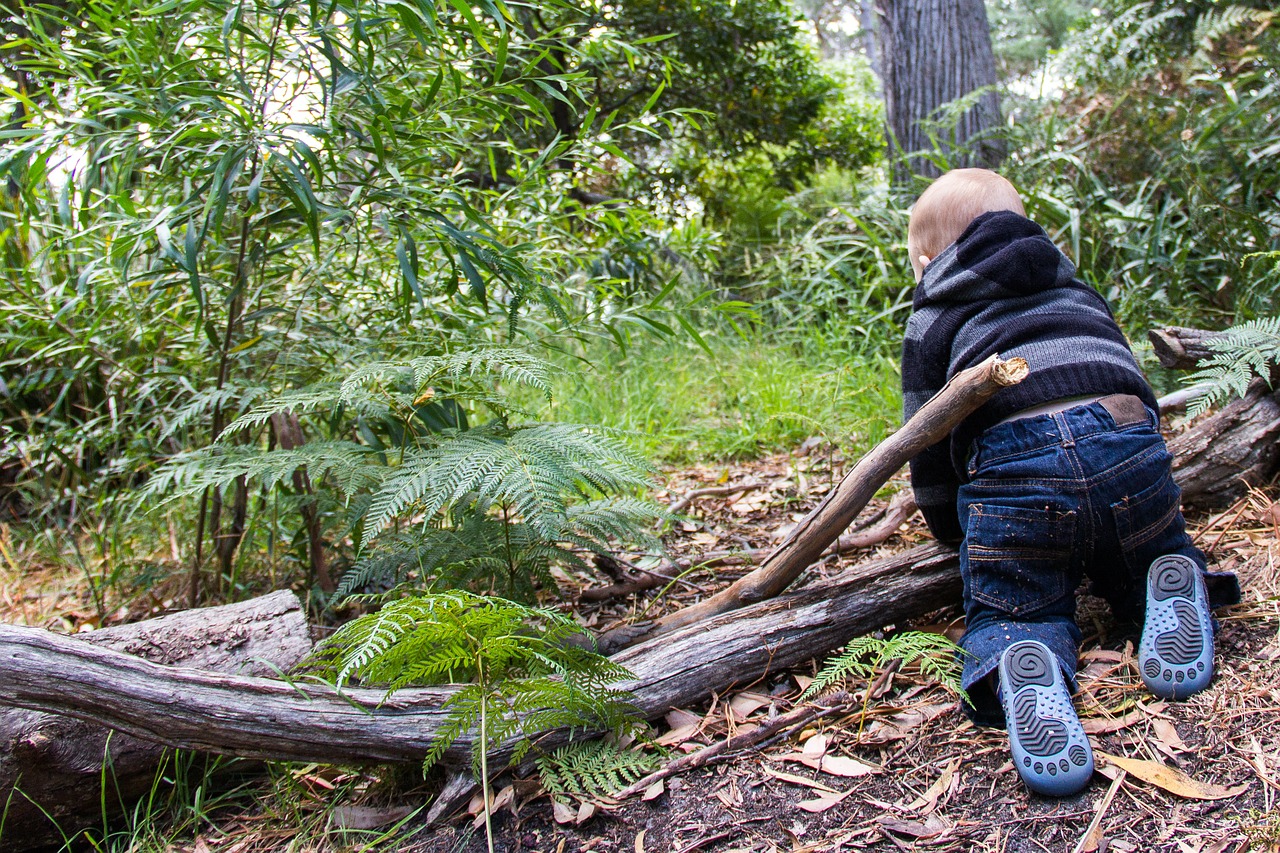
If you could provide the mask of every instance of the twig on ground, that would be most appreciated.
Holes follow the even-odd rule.
[[[726,738],[700,750],[680,757],[641,779],[614,795],[616,799],[621,800],[645,790],[656,782],[685,771],[706,765],[710,761],[748,747],[754,746],[824,716],[844,711],[853,705],[855,700],[849,693],[841,691],[786,713],[748,732]]]
[[[729,495],[763,488],[770,484],[753,480],[752,482],[696,489],[689,492],[668,506],[668,512],[672,515],[678,515],[690,506],[695,500],[704,497]]]
[[[583,590],[578,594],[579,601],[593,602],[613,600],[675,582],[704,595],[708,592],[704,587],[683,577],[677,563],[670,561],[661,564],[664,569],[676,568],[674,574],[641,567],[612,555],[596,554],[595,564],[618,582],[605,587]]]
[[[1116,793],[1123,784],[1127,774],[1124,770],[1120,770],[1097,809],[1087,829],[1075,847],[1072,853],[1093,853],[1100,847],[1101,837],[1101,823]]]

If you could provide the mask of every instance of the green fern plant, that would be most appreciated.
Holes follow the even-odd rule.
[[[919,665],[921,672],[963,697],[965,693],[960,685],[965,651],[943,635],[928,632],[908,631],[884,638],[869,635],[860,637],[846,645],[841,653],[827,661],[813,681],[800,697],[802,701],[813,698],[845,679],[856,678],[868,683],[864,692],[859,727],[859,737],[870,702],[872,682],[894,660],[901,666]]]
[[[472,743],[473,770],[481,781],[486,805],[490,800],[489,755],[502,744],[512,745],[510,763],[520,762],[533,745],[532,736],[552,728],[604,729],[625,733],[638,723],[630,694],[611,685],[633,676],[626,668],[575,642],[583,630],[571,619],[552,610],[531,607],[496,597],[456,592],[413,595],[387,602],[379,611],[348,622],[318,647],[310,668],[342,685],[353,681],[386,686],[388,697],[404,687],[464,682],[442,707],[448,712],[435,743],[423,762],[424,771],[432,767],[452,744],[470,730],[478,733]],[[492,851],[492,831],[486,806],[486,824]]]
[[[658,768],[664,759],[661,753],[645,751],[635,747],[624,747],[615,741],[607,739],[570,743],[538,758],[537,764],[542,785],[553,799],[561,803],[599,800],[619,791]]]
[[[652,522],[663,514],[656,502],[635,496],[651,485],[652,468],[614,436],[598,428],[572,424],[538,422],[514,424],[500,388],[515,383],[546,393],[547,365],[517,350],[490,349],[364,365],[342,379],[320,383],[261,402],[227,428],[224,441],[170,463],[148,488],[181,496],[239,481],[256,481],[265,487],[287,489],[299,468],[330,494],[327,505],[347,517],[336,538],[356,541],[360,557],[338,585],[337,598],[363,590],[392,588],[406,582],[438,588],[465,587],[531,601],[537,585],[550,585],[552,565],[586,568],[584,555],[607,552],[619,542],[656,547]],[[326,416],[337,439],[309,442],[295,449],[267,448],[265,437],[254,443],[235,443],[242,434],[262,435],[276,414]],[[494,416],[487,422],[473,426],[471,413],[483,408]]]
[[[1211,341],[1208,345],[1215,353],[1200,363],[1201,368],[1186,379],[1189,384],[1204,384],[1203,390],[1188,404],[1188,414],[1193,417],[1235,396],[1243,396],[1253,380],[1259,377],[1273,384],[1272,371],[1280,365],[1280,316],[1246,322],[1228,329],[1222,338]]]

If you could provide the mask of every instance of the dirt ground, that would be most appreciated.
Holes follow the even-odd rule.
[[[1135,629],[1116,625],[1104,603],[1085,595],[1081,603],[1082,650],[1077,707],[1094,745],[1099,771],[1081,794],[1058,800],[1028,793],[1013,769],[1004,732],[974,727],[961,713],[955,695],[916,672],[900,672],[867,707],[799,729],[766,749],[742,751],[722,762],[667,779],[662,789],[601,809],[578,825],[562,807],[558,824],[547,796],[519,797],[495,818],[499,850],[563,853],[582,851],[753,853],[850,850],[989,851],[993,853],[1144,851],[1191,853],[1280,849],[1280,666],[1280,577],[1276,566],[1280,508],[1269,494],[1255,491],[1220,516],[1188,520],[1216,568],[1237,571],[1245,591],[1244,604],[1218,612],[1217,674],[1210,689],[1186,702],[1158,702],[1143,688],[1134,663]],[[727,547],[767,547],[816,502],[840,473],[843,460],[813,447],[811,455],[775,457],[746,465],[671,472],[669,500],[719,484],[760,483],[764,486],[696,500],[669,541],[673,553],[703,553]],[[700,707],[678,709],[655,734],[679,756],[790,710],[813,667],[732,689]],[[414,834],[399,848],[402,853],[485,850],[484,831],[465,816],[443,827]],[[743,569],[717,569],[688,575],[697,586],[670,593],[651,613],[729,581]],[[599,626],[646,606],[645,598],[600,604],[589,616]],[[875,551],[886,552],[918,544],[925,536],[918,515]],[[914,626],[958,635],[959,609],[932,614]],[[871,555],[865,551],[826,561],[816,572],[827,575]]]

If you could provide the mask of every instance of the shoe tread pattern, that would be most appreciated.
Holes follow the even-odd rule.
[[[1091,778],[1094,764],[1087,737],[1080,725],[1053,653],[1039,641],[1020,641],[1006,650],[1000,663],[1000,677],[1014,763],[1022,779],[1033,791],[1052,796],[1069,796],[1082,790]]]
[[[1014,724],[1017,728],[1017,735],[1022,746],[1030,755],[1046,757],[1060,752],[1067,746],[1068,738],[1065,725],[1061,721],[1041,715],[1038,710],[1039,694],[1033,689],[1025,689],[1013,697]]]

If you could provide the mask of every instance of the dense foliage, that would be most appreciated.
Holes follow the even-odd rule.
[[[3,215],[6,329],[0,347],[3,368],[4,490],[11,511],[79,527],[120,518],[112,500],[145,483],[151,496],[175,482],[196,483],[189,595],[196,602],[207,564],[216,590],[236,581],[240,554],[282,551],[306,562],[310,579],[332,590],[324,555],[355,531],[357,548],[366,544],[362,501],[374,500],[378,527],[426,502],[429,522],[476,533],[497,515],[539,531],[526,545],[544,556],[577,557],[553,543],[570,530],[580,547],[639,521],[639,503],[607,519],[584,503],[568,527],[530,516],[528,494],[509,503],[434,480],[403,452],[430,444],[441,466],[463,447],[528,447],[537,429],[512,425],[505,395],[533,374],[488,350],[606,333],[623,345],[637,331],[698,334],[682,304],[722,305],[696,289],[708,242],[695,227],[661,220],[640,203],[603,203],[599,188],[632,189],[654,201],[641,164],[665,146],[742,155],[768,145],[799,174],[818,160],[811,129],[835,93],[778,2],[698,7],[705,27],[672,31],[654,6],[570,4],[336,3],[327,6],[180,0],[160,4],[113,0],[64,6],[20,4],[11,11],[5,48],[15,109],[0,167],[9,185]],[[582,471],[626,455],[597,436],[571,471],[544,454],[512,457],[539,466],[561,501],[625,482],[582,479]],[[711,115],[708,56],[735,57],[722,85],[752,80],[738,108]],[[397,465],[416,472],[411,498],[379,504],[369,489]],[[390,385],[363,394],[364,407],[336,392],[378,372]],[[422,359],[469,365],[442,378],[421,369]],[[278,401],[264,416],[227,426],[268,401]],[[539,559],[519,584],[545,576],[546,559]],[[493,375],[483,394],[474,393],[476,371]],[[421,489],[448,488],[446,501]],[[489,559],[484,548],[461,562]]]

